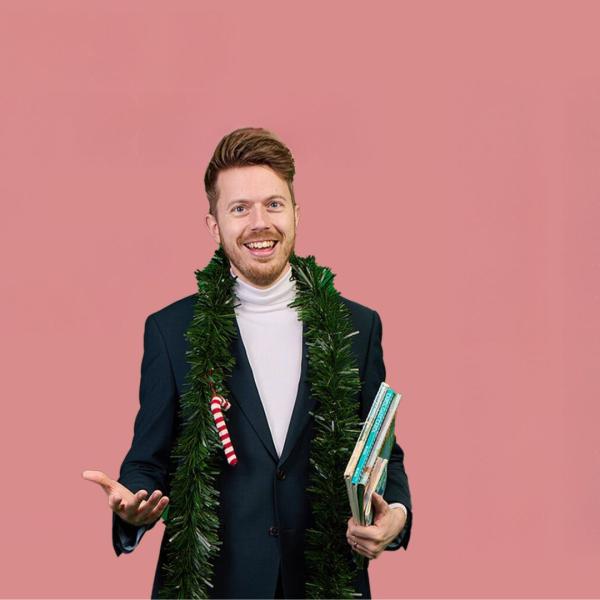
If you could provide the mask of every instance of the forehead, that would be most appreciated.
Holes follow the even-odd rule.
[[[264,165],[252,165],[254,166],[235,167],[219,172],[216,183],[219,191],[219,198],[225,201],[237,199],[260,200],[271,195],[280,195],[286,198],[290,197],[287,183],[269,167]]]

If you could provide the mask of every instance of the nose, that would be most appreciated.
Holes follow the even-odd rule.
[[[270,221],[269,216],[267,210],[265,206],[259,204],[254,206],[251,211],[250,216],[250,227],[252,231],[258,231],[270,228]]]

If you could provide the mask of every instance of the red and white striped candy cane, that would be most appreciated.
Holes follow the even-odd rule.
[[[225,455],[230,466],[235,466],[238,461],[234,451],[224,417],[221,409],[226,410],[230,409],[230,404],[225,398],[215,393],[211,398],[210,409],[214,419],[220,439],[224,449]]]

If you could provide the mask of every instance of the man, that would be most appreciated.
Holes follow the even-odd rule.
[[[292,260],[299,214],[293,191],[294,163],[288,148],[268,130],[247,127],[226,135],[217,147],[204,177],[210,209],[205,219],[209,232],[225,256],[235,298],[235,333],[230,342],[235,366],[224,382],[231,407],[226,413],[228,429],[220,433],[220,439],[230,441],[239,463],[233,467],[226,463],[221,447],[219,474],[215,480],[219,501],[215,506],[221,545],[215,557],[210,596],[226,598],[305,597],[312,572],[303,559],[309,531],[319,522],[309,498],[311,443],[315,435],[315,416],[326,400],[314,398],[309,377],[307,345],[310,332],[290,303],[300,295],[301,281],[293,279]],[[189,502],[181,501],[180,514],[192,521],[211,518],[210,510],[194,508],[195,503],[209,502],[190,476],[182,480],[188,454],[194,452],[194,460],[204,460],[198,449],[205,444],[206,436],[185,447],[197,409],[181,423],[183,400],[191,396],[194,373],[189,364],[192,327],[200,328],[210,316],[194,293],[149,316],[146,320],[140,391],[140,407],[135,423],[134,438],[116,482],[100,471],[85,471],[83,477],[103,486],[113,513],[113,544],[117,555],[133,551],[146,531],[152,528],[170,502],[169,494],[177,485]],[[363,528],[348,517],[344,549],[375,560],[383,551],[407,547],[412,521],[410,493],[400,445],[395,444],[388,468],[388,479],[384,496],[374,496],[375,522]],[[346,400],[357,418],[363,421],[385,373],[381,345],[382,325],[378,313],[340,296],[355,332],[351,346],[360,381],[360,394]],[[190,533],[191,525],[177,529],[176,518],[171,540],[164,534],[151,597],[167,589],[166,573],[180,570],[180,576],[193,579],[206,563],[198,562],[195,556],[175,556],[164,571],[169,543]],[[366,565],[354,573],[353,587],[366,598],[371,597]],[[346,496],[342,477],[344,464],[334,466],[332,504]],[[214,546],[199,525],[190,539],[200,553]],[[207,360],[220,349],[192,348],[197,372],[201,356]],[[213,398],[217,397],[211,368],[208,375],[200,370],[199,382],[210,382]],[[198,484],[209,490],[209,468],[199,474]],[[324,556],[324,561],[331,560],[331,577],[338,575],[333,557]],[[184,438],[176,453],[172,448]]]

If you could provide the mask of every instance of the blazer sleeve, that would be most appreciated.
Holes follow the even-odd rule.
[[[404,528],[397,537],[387,546],[385,550],[396,550],[403,546],[406,550],[409,540],[413,521],[411,498],[408,479],[404,466],[404,452],[395,439],[388,466],[387,481],[383,498],[390,504],[396,502],[403,504],[407,510],[407,520]],[[386,371],[383,358],[382,339],[382,322],[377,312],[373,310],[373,317],[364,373],[364,382],[361,392],[361,418],[365,420],[381,383],[386,377]]]
[[[169,496],[168,466],[176,417],[178,395],[173,370],[165,342],[155,317],[151,314],[145,321],[144,341],[139,398],[140,406],[134,422],[134,432],[132,444],[122,463],[118,481],[134,493],[142,489],[146,490],[149,495],[157,489]],[[135,526],[125,522],[117,514],[113,512],[112,541],[116,555],[132,552],[139,543],[145,532],[154,527],[158,520],[149,525]]]

